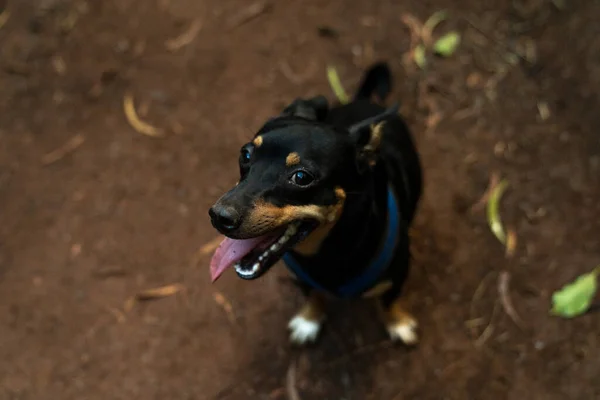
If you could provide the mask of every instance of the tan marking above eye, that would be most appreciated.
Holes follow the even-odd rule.
[[[261,136],[257,136],[253,141],[254,146],[259,147],[262,145],[263,141],[263,137]]]
[[[300,156],[295,152],[290,152],[286,158],[286,166],[290,167],[294,165],[296,165],[300,163]]]
[[[372,168],[375,164],[375,154],[379,149],[381,141],[385,120],[375,125],[371,125],[371,134],[369,142],[364,146],[363,152],[369,157],[368,163]]]

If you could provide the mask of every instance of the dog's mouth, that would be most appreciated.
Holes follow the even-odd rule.
[[[315,229],[318,225],[316,221],[306,220],[290,222],[287,226],[280,228],[275,231],[255,238],[239,240],[226,237],[221,243],[215,252],[210,264],[211,278],[214,283],[227,269],[233,266],[238,276],[243,279],[250,280],[258,278],[271,268],[283,255]]]

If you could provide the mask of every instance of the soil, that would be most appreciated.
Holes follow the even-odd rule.
[[[549,315],[552,292],[600,263],[600,113],[600,2],[523,0],[340,1],[157,0],[153,1],[8,0],[0,33],[0,380],[0,399],[46,400],[97,399],[507,399],[600,399],[599,315],[594,312],[568,321]],[[368,304],[341,304],[335,307],[318,344],[302,351],[287,344],[286,322],[301,303],[301,296],[284,281],[283,267],[251,285],[230,274],[211,286],[208,270],[209,254],[198,249],[216,238],[206,213],[214,199],[236,181],[238,149],[264,121],[296,97],[321,93],[335,99],[324,73],[328,64],[335,66],[348,92],[355,88],[365,67],[377,60],[388,60],[396,75],[395,94],[416,137],[426,174],[425,194],[415,228],[414,265],[405,297],[421,325],[421,343],[414,350],[391,344]],[[448,58],[430,57],[424,71],[410,60],[411,30],[403,21],[409,15],[422,22],[443,8],[450,16],[434,30],[434,38],[455,29],[462,34],[459,49]],[[494,173],[510,182],[500,207],[503,223],[517,234],[512,258],[490,231],[484,210],[477,207]],[[124,114],[122,101],[130,93],[140,118],[159,128],[163,136],[153,137],[134,130]],[[184,290],[150,301],[129,301],[138,292],[168,284]],[[498,288],[508,277],[508,291]],[[181,41],[168,42],[188,31]]]

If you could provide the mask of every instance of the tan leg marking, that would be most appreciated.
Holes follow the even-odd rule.
[[[378,302],[383,321],[390,337],[394,341],[399,340],[408,345],[416,345],[419,340],[417,332],[418,326],[417,320],[401,305],[401,301],[398,299],[386,310],[384,311],[380,301]]]
[[[289,321],[288,328],[291,331],[290,336],[290,342],[297,344],[302,345],[316,340],[320,331],[322,324],[326,317],[324,304],[324,300],[317,293],[312,293],[305,304],[295,316]]]
[[[383,281],[378,284],[362,294],[363,299],[364,298],[369,298],[378,297],[390,289],[393,285],[394,284],[390,281]]]

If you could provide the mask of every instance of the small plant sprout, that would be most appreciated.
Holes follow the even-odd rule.
[[[427,64],[427,54],[428,50],[439,56],[448,57],[454,54],[458,47],[461,40],[460,35],[457,31],[452,31],[444,35],[434,42],[432,39],[435,27],[448,18],[448,13],[442,10],[434,13],[429,17],[420,30],[419,35],[420,43],[414,49],[412,55],[414,62],[419,68],[424,69]]]
[[[502,244],[506,244],[506,233],[500,216],[499,205],[501,198],[508,186],[508,181],[502,180],[498,185],[493,188],[488,202],[486,211],[488,224],[492,232]]]

